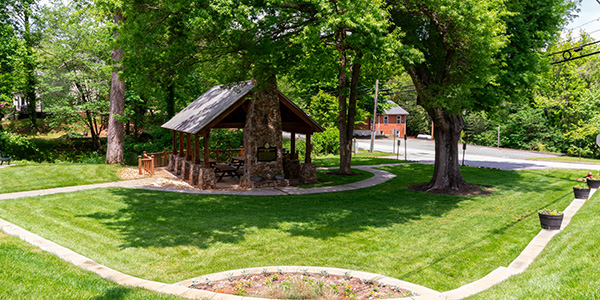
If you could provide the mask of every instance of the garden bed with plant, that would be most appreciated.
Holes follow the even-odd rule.
[[[226,279],[216,281],[194,282],[191,287],[218,293],[273,299],[317,299],[321,300],[346,299],[355,299],[359,300],[399,298],[412,296],[411,292],[400,287],[358,278],[352,276],[348,273],[344,275],[331,275],[324,271],[320,274],[304,272],[298,273],[274,273],[264,272],[260,274],[247,274],[236,277],[231,276]]]

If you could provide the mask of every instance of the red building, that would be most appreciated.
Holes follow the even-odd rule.
[[[400,137],[404,137],[406,134],[406,117],[410,114],[392,101],[387,101],[387,103],[391,108],[386,109],[383,115],[377,115],[375,126],[376,135],[391,135],[396,134]],[[370,135],[373,123],[370,117],[365,122],[365,124],[358,125],[355,131],[355,135]]]

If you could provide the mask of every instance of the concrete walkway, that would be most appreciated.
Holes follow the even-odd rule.
[[[255,298],[221,294],[191,288],[181,283],[170,284],[146,280],[131,276],[109,268],[77,253],[39,236],[0,218],[0,228],[6,233],[17,237],[33,245],[81,268],[97,274],[101,277],[123,285],[148,289],[157,292],[175,295],[193,299],[206,298],[228,300],[251,300]],[[422,286],[406,282],[406,286],[416,294],[410,299],[463,299],[481,292],[513,276],[524,272],[528,267],[542,251],[552,238],[563,230],[570,222],[572,218],[586,201],[576,199],[565,209],[563,222],[560,230],[542,230],[525,248],[519,256],[507,267],[500,267],[478,280],[453,290],[442,292],[438,292]],[[379,165],[375,166],[360,166],[354,167],[375,173],[373,177],[359,182],[340,186],[308,189],[290,188],[279,188],[263,189],[250,193],[246,191],[221,191],[221,194],[252,195],[295,195],[334,192],[364,188],[385,182],[393,178],[394,174],[372,168],[389,165]],[[0,200],[14,199],[18,198],[70,192],[99,188],[116,187],[125,187],[199,194],[214,194],[220,191],[201,191],[154,187],[147,187],[151,179],[136,180],[106,183],[5,194],[0,194]],[[592,188],[589,198],[597,191]],[[352,271],[358,274],[364,272]],[[398,279],[388,278],[393,281]]]

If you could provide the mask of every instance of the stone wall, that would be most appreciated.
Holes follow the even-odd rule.
[[[280,109],[279,104],[279,96],[275,76],[256,83],[256,91],[250,100],[244,131],[245,170],[240,182],[241,187],[250,188],[254,187],[254,183],[250,180],[251,175],[258,174],[267,180],[273,180],[276,173],[283,173],[282,132],[282,126]],[[259,147],[267,146],[276,148],[276,159],[273,161],[263,162],[259,162],[257,156]]]
[[[314,183],[318,181],[316,171],[316,165],[313,163],[304,163],[300,165],[300,182],[303,184],[309,184]]]

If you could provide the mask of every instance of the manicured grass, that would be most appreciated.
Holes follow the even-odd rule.
[[[301,185],[298,187],[303,188],[312,188],[317,187],[332,186],[343,185],[361,181],[374,176],[374,174],[370,172],[365,171],[356,169],[351,169],[353,174],[354,173],[359,175],[346,176],[342,175],[331,175],[326,173],[336,172],[340,169],[329,169],[327,170],[317,170],[317,174],[318,182],[313,184]]]
[[[122,188],[94,190],[15,200],[0,201],[0,217],[12,222],[119,271],[146,279],[168,282],[176,282],[199,275],[234,269],[275,265],[300,265],[338,267],[378,273],[413,282],[441,291],[452,289],[481,278],[499,266],[507,266],[540,230],[536,211],[541,208],[564,209],[573,198],[571,187],[580,170],[504,171],[463,167],[463,175],[471,183],[489,186],[495,190],[491,196],[460,196],[433,195],[407,190],[407,185],[428,181],[433,171],[432,165],[408,164],[383,168],[396,174],[395,178],[375,187],[345,192],[309,195],[265,197],[213,195],[194,195]]]
[[[393,154],[382,152],[378,152],[370,153],[367,151],[362,150],[358,153],[353,155],[351,163],[353,166],[362,165],[390,164],[395,163],[403,163],[407,161],[392,159],[384,158],[380,158],[380,156],[390,156]],[[339,166],[340,162],[339,155],[329,155],[325,156],[321,156],[312,160],[317,166],[324,167],[332,167]]]
[[[114,165],[74,164],[29,164],[8,167],[0,169],[0,193],[6,193],[33,190],[89,184],[113,181],[119,180],[116,172],[122,167]]]
[[[557,157],[552,157],[534,158],[530,158],[526,160],[543,161],[550,161],[569,162],[592,163],[600,164],[600,159],[583,158],[568,156],[559,156]]]
[[[597,248],[600,243],[600,219],[598,215],[600,208],[600,198],[597,193],[593,198],[587,201],[563,232],[553,238],[545,249],[524,273],[510,278],[506,281],[489,290],[468,299],[600,299],[600,272],[600,253]]]
[[[10,300],[31,299],[168,299],[181,299],[176,297],[151,292],[141,289],[136,289],[124,287],[103,279],[94,274],[82,270],[56,257],[13,237],[0,232],[0,299]]]

